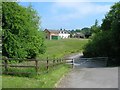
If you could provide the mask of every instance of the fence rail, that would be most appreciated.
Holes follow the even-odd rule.
[[[86,63],[90,61],[91,62],[93,62],[97,60],[101,61],[104,60],[104,62],[106,65],[107,66],[108,57],[96,57],[92,58],[81,58],[67,59],[51,59],[47,58],[46,60],[32,59],[27,59],[13,58],[2,58],[2,64],[0,66],[2,66],[4,68],[4,72],[2,73],[12,74],[19,73],[24,74],[29,72],[11,72],[10,73],[9,68],[34,68],[34,70],[38,75],[38,71],[39,73],[44,66],[45,71],[48,72],[50,68],[52,68],[56,66],[57,65],[65,63],[69,64],[73,67],[72,68],[74,67],[74,63],[78,62],[76,61],[76,59],[80,59],[78,61],[82,61],[86,62]],[[19,62],[23,61],[28,63],[29,62],[33,62],[35,63],[26,64],[28,65],[23,64],[21,65],[20,63],[16,64],[15,62],[15,64],[11,63],[13,64],[9,63],[12,61],[21,61]]]
[[[40,69],[41,64],[42,65],[41,63],[42,61],[45,67],[47,72],[48,72],[49,68],[52,67],[56,66],[56,65],[65,63],[65,60],[63,59],[57,59],[51,60],[47,58],[46,60],[32,59],[27,59],[13,58],[2,58],[2,65],[0,65],[1,66],[5,69],[3,73],[11,74],[12,73],[12,74],[17,73],[19,72],[11,72],[10,73],[8,69],[11,67],[12,69],[13,67],[16,68],[34,68],[37,74],[39,72],[38,69]],[[19,65],[19,62],[18,65],[17,64],[13,65],[14,64],[10,65],[12,64],[8,63],[12,61],[19,61],[30,62],[34,62],[34,65]],[[21,72],[19,73],[23,73],[23,74],[26,72]]]

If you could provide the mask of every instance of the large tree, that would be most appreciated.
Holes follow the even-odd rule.
[[[0,2],[0,38],[1,40],[2,30],[2,4]]]
[[[119,2],[117,3],[116,3],[112,6],[110,11],[106,14],[104,19],[103,20],[103,24],[102,22],[101,27],[102,31],[98,33],[94,36],[90,42],[90,43],[87,44],[84,51],[84,55],[87,57],[100,56],[107,56],[115,59],[114,60],[115,63],[120,65],[120,2]]]
[[[22,6],[15,2],[3,2],[2,5],[2,20],[3,38],[3,46],[2,50],[3,52],[3,56],[9,57],[22,58],[34,58],[39,54],[44,52],[44,49],[45,51],[43,40],[44,42],[43,36],[40,30],[39,29],[39,24],[40,26],[39,20],[40,20],[39,16],[38,16],[36,11],[30,6],[26,8]]]
[[[109,34],[110,32],[109,36],[109,40],[111,45],[111,56],[115,58],[116,58],[117,62],[120,63],[120,52],[119,54],[120,50],[120,2],[116,3],[114,3],[116,4],[112,6],[110,11],[109,12],[106,16],[104,20],[103,18],[103,22],[101,28],[102,26],[103,31],[109,30],[108,31]]]

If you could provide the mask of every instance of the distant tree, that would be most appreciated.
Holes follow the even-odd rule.
[[[80,29],[76,29],[75,32],[80,32]]]
[[[72,29],[71,32],[72,33],[74,33],[76,31]]]
[[[80,32],[84,34],[86,38],[90,38],[88,37],[91,36],[91,29],[86,27],[84,28],[82,28]]]
[[[31,5],[30,6],[26,8],[22,6],[15,2],[3,2],[2,5],[2,20],[3,38],[3,48],[2,46],[3,56],[4,56],[12,58],[14,57],[17,58],[36,58],[37,55],[41,53],[44,53],[45,49],[44,44],[44,39],[42,34],[40,30],[39,29],[39,20],[40,20],[39,16],[38,16],[36,11],[33,9]]]
[[[95,23],[95,24],[91,26],[91,32],[92,34],[96,34],[96,33],[100,32],[100,26],[98,24],[98,20],[96,18]]]
[[[73,29],[69,31],[70,37],[71,38],[73,38],[73,35],[75,32]]]

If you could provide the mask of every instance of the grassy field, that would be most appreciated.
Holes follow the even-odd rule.
[[[46,40],[45,42],[46,48],[47,46],[46,53],[44,54],[39,56],[39,58],[48,58],[46,57],[51,58],[61,58],[65,56],[73,53],[82,52],[83,46],[89,41],[86,39],[62,39],[60,40]]]
[[[62,76],[70,70],[70,68],[66,65],[60,65],[55,68],[57,69],[52,70],[54,71],[49,72],[46,74],[38,75],[30,78],[26,77],[19,77],[15,76],[3,75],[2,78],[2,88],[54,88],[56,83],[57,83],[57,82],[61,77]]]
[[[64,65],[59,65],[57,66],[52,70],[45,74],[37,75],[38,76],[34,75],[29,77],[18,76],[20,77],[16,76],[4,75],[2,77],[2,82],[3,88],[54,88],[56,83],[60,80],[60,78],[70,70],[70,67],[67,65],[66,65],[62,64]],[[74,54],[72,53],[82,52],[82,49],[84,45],[88,42],[88,40],[78,39],[65,39],[63,40],[46,40],[45,43],[47,47],[46,53],[42,55],[38,56],[41,58],[48,58],[46,57],[53,58],[61,58],[67,55]]]

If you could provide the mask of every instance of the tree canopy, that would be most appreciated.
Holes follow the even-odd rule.
[[[12,58],[14,57],[17,58],[34,58],[39,54],[44,53],[45,49],[44,43],[44,39],[42,33],[39,28],[40,22],[40,18],[37,13],[32,7],[30,4],[29,7],[24,7],[19,5],[18,3],[14,2],[3,2],[2,5],[2,25],[3,37],[2,35],[3,43],[3,48],[2,46],[3,56],[4,56]]]
[[[116,3],[112,6],[110,11],[105,15],[105,18],[104,18],[100,28],[101,28],[101,32],[97,32],[96,34],[85,47],[84,51],[84,55],[87,57],[103,56],[108,56],[106,57],[114,58],[113,60],[115,61],[113,62],[120,65],[120,51],[119,53],[120,49],[120,2],[118,2]]]
[[[82,28],[80,32],[84,34],[86,38],[90,38],[88,37],[91,36],[92,32],[91,34],[91,29],[87,27],[83,27],[85,28]]]

